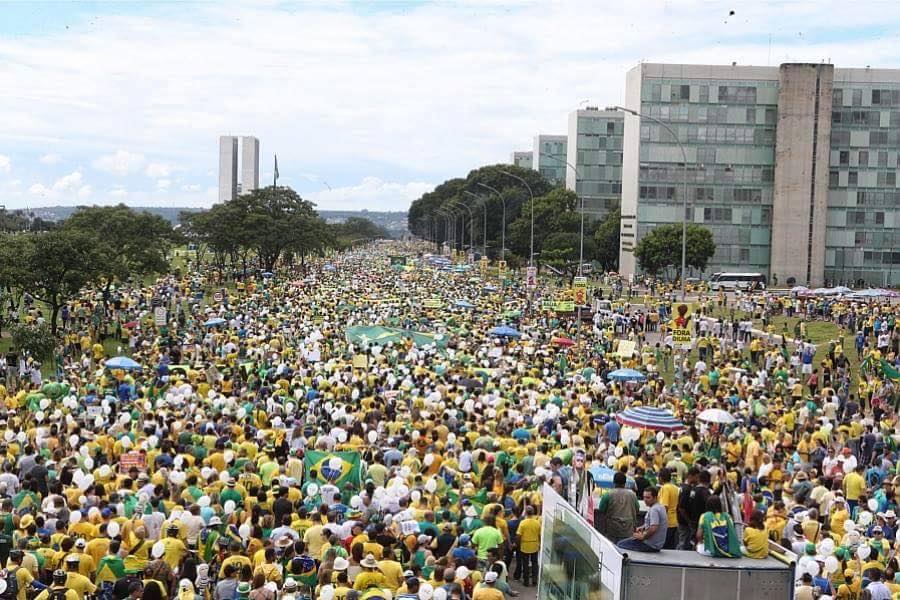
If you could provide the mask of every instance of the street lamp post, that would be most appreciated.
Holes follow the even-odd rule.
[[[500,170],[499,172],[512,178],[522,183],[526,188],[528,190],[531,202],[530,221],[531,219],[530,228],[530,247],[529,266],[533,266],[534,250],[534,197],[529,184],[522,178],[508,171]]]
[[[483,230],[482,243],[483,249],[482,256],[487,257],[486,244],[487,216],[487,205],[485,197],[466,190],[464,190],[464,193],[475,198],[481,202],[483,210]]]
[[[501,247],[501,260],[505,262],[505,253],[506,249],[505,242],[506,220],[506,210],[505,201],[501,193],[496,189],[478,181],[477,185],[487,189],[496,194],[501,201],[502,209]]]
[[[584,248],[584,223],[585,219],[584,204],[584,198],[582,194],[578,194],[580,209],[580,230],[579,253],[579,257],[577,270],[578,276],[582,276],[584,260],[583,252]],[[540,153],[540,156],[546,157],[556,161],[565,163],[566,166],[574,171],[576,175],[576,195],[577,193],[577,180],[583,179],[577,168],[568,161],[545,153]],[[580,333],[582,325],[581,318],[581,302],[576,308],[576,314],[577,324],[576,335],[580,337]]]
[[[469,244],[474,253],[474,216],[472,211],[470,207],[461,201],[452,199],[448,201],[453,205],[464,208],[468,212],[470,217],[469,224],[469,231],[470,235]],[[463,234],[465,230],[463,227]],[[464,242],[464,235],[463,237],[463,244]]]
[[[686,289],[686,235],[687,219],[688,197],[687,191],[688,175],[688,164],[686,152],[684,147],[673,130],[664,122],[654,117],[643,114],[635,110],[615,105],[614,110],[625,112],[642,119],[645,118],[663,127],[671,136],[679,147],[683,158],[683,189],[682,193],[683,199],[682,234],[681,265],[681,301],[685,303]]]

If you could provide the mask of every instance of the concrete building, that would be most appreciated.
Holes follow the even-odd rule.
[[[221,203],[228,201],[236,197],[238,185],[237,179],[238,165],[238,141],[236,137],[232,136],[220,136],[219,141],[219,172],[218,201]]]
[[[248,136],[241,137],[241,193],[245,194],[250,192],[259,188],[259,141],[256,137]]]
[[[537,135],[534,139],[534,143],[532,155],[533,159],[533,169],[539,172],[555,186],[564,186],[566,181],[567,139],[567,135]]]
[[[711,229],[718,247],[707,271],[760,271],[784,285],[790,282],[814,286],[833,284],[897,285],[900,279],[892,265],[900,265],[900,252],[895,252],[900,207],[897,172],[900,167],[900,70],[837,69],[827,64],[786,64],[776,67],[641,64],[627,73],[625,106],[662,121],[674,130],[686,153],[686,169],[680,147],[664,127],[648,119],[626,116],[623,161],[620,270],[627,275],[638,270],[632,250],[641,237],[658,225],[681,222],[683,213],[683,177],[687,171],[687,220]]]
[[[622,159],[624,128],[623,113],[590,107],[571,112],[568,121],[567,161],[578,169],[566,168],[566,187],[583,199],[586,217],[599,219],[619,206],[622,189]]]
[[[533,169],[533,159],[531,151],[514,151],[511,156],[511,164],[522,168],[529,169]]]
[[[240,183],[238,183],[239,156],[238,147],[238,136],[219,136],[219,202],[225,202],[234,198],[241,194],[248,193],[259,188],[259,140],[251,136],[240,137],[241,146]]]

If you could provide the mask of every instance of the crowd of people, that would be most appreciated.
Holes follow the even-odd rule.
[[[849,302],[818,316],[851,327],[859,365],[852,368],[841,342],[827,347],[749,327],[746,341],[731,328],[748,298],[697,299],[694,352],[681,351],[673,342],[671,320],[678,304],[665,288],[614,298],[613,310],[585,316],[544,311],[541,294],[477,268],[432,261],[421,244],[377,243],[279,270],[225,281],[209,268],[194,268],[146,286],[118,284],[110,296],[89,290],[63,310],[58,372],[40,368],[41,358],[11,351],[0,391],[0,558],[6,562],[0,598],[128,598],[199,600],[320,598],[324,600],[504,600],[537,583],[543,485],[549,485],[624,551],[696,550],[720,558],[766,558],[772,542],[800,556],[803,576],[797,597],[818,593],[846,598],[900,591],[895,545],[900,480],[895,481],[897,306],[887,301]],[[623,410],[638,406],[666,409],[684,428],[670,433],[619,423]],[[27,322],[47,319],[39,303],[24,302],[15,317]],[[635,369],[641,376],[627,380],[609,377],[617,369]],[[595,297],[610,296],[610,287],[597,287]]]

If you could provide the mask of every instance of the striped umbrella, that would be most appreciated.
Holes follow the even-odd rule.
[[[655,431],[671,432],[683,430],[684,426],[682,422],[675,418],[672,412],[664,408],[640,406],[641,407],[630,407],[617,414],[616,419],[621,424],[643,429]]]

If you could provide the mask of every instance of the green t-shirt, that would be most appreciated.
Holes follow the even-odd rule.
[[[489,550],[499,547],[504,542],[503,537],[501,532],[494,527],[488,526],[484,526],[476,530],[472,537],[472,543],[477,547],[477,559],[482,560],[487,559],[487,554]]]

